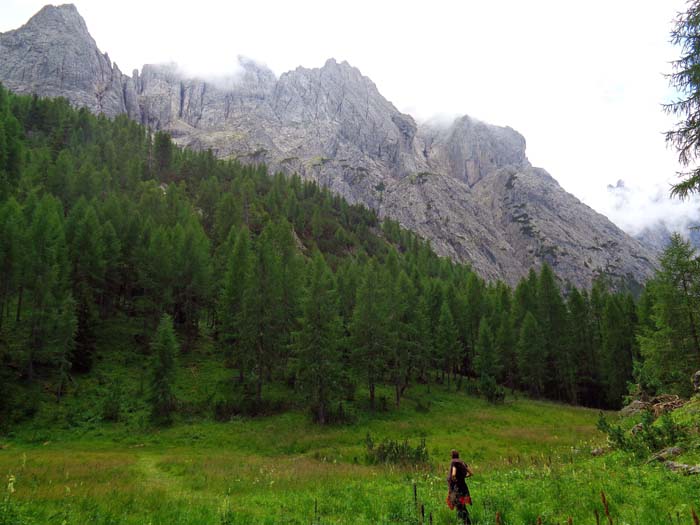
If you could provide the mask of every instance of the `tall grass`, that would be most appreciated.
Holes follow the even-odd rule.
[[[321,428],[309,422],[304,414],[294,412],[254,419],[238,419],[225,423],[202,421],[158,431],[134,428],[125,422],[61,428],[30,425],[14,429],[0,448],[0,474],[14,476],[13,493],[1,500],[0,523],[129,525],[134,524],[337,524],[426,523],[456,523],[456,516],[445,505],[447,490],[445,479],[450,449],[457,448],[476,474],[469,483],[475,505],[470,510],[474,523],[495,524],[497,512],[502,525],[546,523],[594,523],[596,511],[604,524],[608,518],[600,494],[604,491],[609,515],[615,524],[656,525],[681,516],[681,523],[692,523],[691,507],[700,508],[700,480],[696,477],[680,477],[658,465],[644,465],[631,456],[616,452],[593,459],[588,450],[604,438],[595,429],[597,414],[589,410],[518,399],[497,407],[455,392],[447,394],[433,387],[431,394],[415,388],[399,411],[360,416],[356,425]],[[365,459],[368,432],[376,442],[410,442],[414,448],[423,436],[429,461],[418,466],[370,465]],[[430,406],[430,411],[416,410],[417,405]]]

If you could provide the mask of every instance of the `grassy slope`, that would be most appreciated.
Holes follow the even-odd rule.
[[[368,416],[362,409],[355,425],[321,428],[310,423],[306,415],[295,411],[254,419],[242,418],[219,424],[199,415],[186,416],[172,428],[154,432],[148,427],[141,389],[143,364],[138,359],[124,360],[127,337],[104,326],[105,352],[94,373],[74,385],[74,394],[59,406],[46,400],[34,421],[14,429],[0,441],[0,475],[16,475],[16,491],[10,501],[30,523],[161,524],[239,523],[319,523],[418,523],[412,486],[416,482],[419,499],[437,523],[454,523],[454,515],[445,507],[445,469],[450,448],[458,448],[477,473],[470,483],[475,502],[472,513],[476,523],[493,523],[496,510],[502,513],[505,524],[534,523],[540,514],[546,523],[564,523],[569,515],[578,523],[594,523],[594,508],[602,514],[599,491],[607,493],[615,523],[658,524],[679,513],[687,524],[690,506],[700,507],[700,477],[681,477],[656,465],[644,466],[618,453],[591,459],[589,449],[604,439],[595,429],[596,411],[510,397],[504,406],[492,406],[479,399],[433,386],[429,393],[424,385],[412,388],[400,409]],[[194,413],[232,373],[218,365],[220,359],[206,343],[181,361],[178,395]],[[369,431],[375,440],[385,438],[417,440],[425,435],[433,466],[419,471],[364,465],[364,438]],[[100,398],[115,380],[123,386],[125,415],[123,423],[100,423]],[[290,393],[273,389],[268,396],[283,398]],[[389,390],[378,393],[391,399]]]

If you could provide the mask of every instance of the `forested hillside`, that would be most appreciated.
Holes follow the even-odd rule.
[[[502,398],[504,388],[521,389],[535,396],[598,407],[619,407],[639,355],[636,339],[637,309],[631,294],[610,291],[601,279],[587,292],[557,282],[549,267],[534,270],[513,290],[501,282],[485,282],[468,268],[436,256],[428,244],[390,220],[380,223],[373,211],[351,205],[312,182],[267,172],[265,167],[215,159],[211,153],[176,149],[167,134],[153,133],[123,116],[110,119],[72,108],[65,100],[17,96],[0,87],[0,394],[0,412],[3,425],[32,416],[40,403],[62,403],[66,396],[80,396],[75,381],[112,353],[121,353],[147,371],[148,385],[137,393],[150,405],[155,423],[178,417],[179,404],[171,383],[180,358],[205,347],[213,349],[210,358],[228,377],[217,385],[206,412],[222,419],[235,414],[264,413],[269,407],[266,394],[272,387],[289,392],[290,406],[305,407],[320,424],[344,419],[344,401],[367,395],[371,409],[401,404],[402,395],[416,383],[441,384],[435,388],[476,390],[494,402]],[[106,326],[124,338],[99,344]],[[374,395],[378,386],[391,386],[393,400]],[[651,308],[650,294],[640,307]]]

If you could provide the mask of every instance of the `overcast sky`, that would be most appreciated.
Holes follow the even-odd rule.
[[[689,204],[659,207],[648,202],[660,193],[664,195],[678,168],[675,153],[665,147],[662,132],[673,126],[659,106],[673,96],[663,75],[679,52],[668,43],[674,15],[685,7],[684,0],[559,0],[369,1],[337,2],[326,0],[219,2],[214,1],[74,0],[98,45],[126,73],[147,63],[174,61],[193,74],[228,74],[236,68],[238,54],[266,64],[278,75],[297,66],[319,67],[330,57],[347,61],[373,80],[382,94],[402,110],[419,119],[467,114],[491,123],[511,126],[526,136],[529,161],[549,171],[563,187],[628,230],[634,230],[655,214],[687,213]],[[0,32],[19,27],[46,3],[40,0],[0,0]],[[632,211],[614,212],[606,187],[622,178],[633,191]]]

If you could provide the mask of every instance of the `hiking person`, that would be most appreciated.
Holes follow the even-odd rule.
[[[467,506],[472,504],[468,487],[465,481],[467,477],[471,477],[473,473],[469,466],[459,458],[459,452],[453,449],[451,452],[452,459],[447,480],[448,484],[448,492],[447,503],[451,510],[456,508],[457,512],[457,516],[465,524],[471,525]]]

